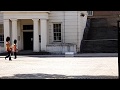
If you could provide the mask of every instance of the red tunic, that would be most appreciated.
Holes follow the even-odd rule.
[[[10,43],[8,42],[6,42],[6,49],[7,51],[11,51]]]

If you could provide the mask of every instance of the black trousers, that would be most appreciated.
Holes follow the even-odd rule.
[[[11,51],[8,51],[8,56],[7,54],[5,58],[9,58],[10,61],[11,59]]]
[[[14,59],[18,58],[17,57],[17,53],[15,51],[14,53]]]

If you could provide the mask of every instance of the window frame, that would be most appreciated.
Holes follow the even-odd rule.
[[[56,43],[62,43],[62,23],[60,22],[56,22],[52,23],[52,32],[53,42]],[[61,26],[61,33],[60,31],[61,35],[60,38],[61,36],[61,40],[58,41],[54,39],[55,35],[54,37],[54,25],[56,24],[60,24]]]
[[[34,26],[30,24],[31,25],[24,25],[22,26],[23,30],[24,31],[28,31],[32,30],[33,32]],[[29,26],[30,27],[31,26],[33,27],[29,29],[24,28],[25,26]],[[28,27],[27,27],[27,28],[28,28]]]
[[[93,11],[87,11],[88,14],[88,16],[93,16]],[[89,12],[91,12],[91,14],[88,13]]]

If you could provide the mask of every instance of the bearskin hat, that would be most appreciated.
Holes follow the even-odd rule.
[[[7,42],[10,41],[10,37],[6,37],[6,40]]]
[[[17,42],[16,38],[14,41],[14,44],[18,43]]]

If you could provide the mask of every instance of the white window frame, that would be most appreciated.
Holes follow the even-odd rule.
[[[93,11],[87,11],[88,15],[89,16],[93,16]]]
[[[52,33],[53,41],[52,39],[53,43],[62,43],[62,23],[60,22],[56,22],[52,23]],[[53,29],[54,24],[61,24],[61,40],[59,41],[55,41],[54,38],[54,29],[53,31],[54,27]]]

